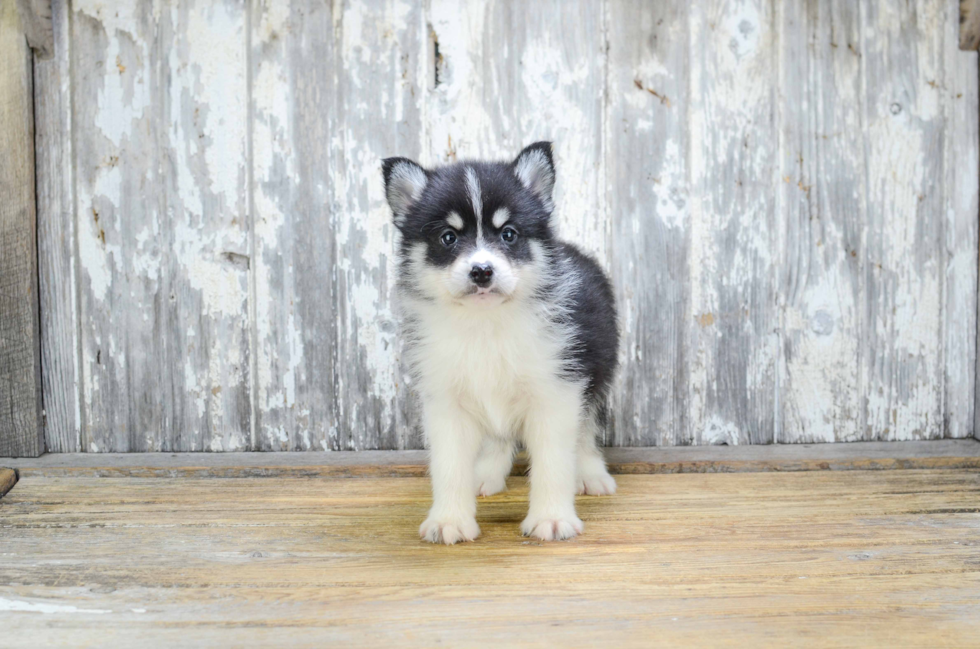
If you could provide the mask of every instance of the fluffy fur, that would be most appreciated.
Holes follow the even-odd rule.
[[[575,494],[611,495],[616,488],[594,439],[604,423],[606,398],[616,367],[618,340],[614,299],[608,279],[594,260],[554,235],[552,193],[556,176],[550,143],[540,142],[525,148],[512,163],[465,162],[430,170],[402,157],[383,161],[387,199],[400,232],[398,286],[409,363],[423,401],[424,428],[429,448],[434,503],[419,532],[422,539],[449,544],[476,539],[480,531],[475,519],[476,498],[503,491],[517,442],[523,443],[530,455],[530,508],[520,528],[524,534],[546,540],[569,539],[584,530],[574,505]]]

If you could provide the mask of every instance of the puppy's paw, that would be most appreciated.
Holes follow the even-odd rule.
[[[545,541],[564,540],[573,538],[584,531],[584,523],[573,513],[563,515],[529,516],[521,523],[521,530],[524,535],[534,537]]]
[[[603,468],[601,473],[597,472],[585,475],[580,475],[577,480],[578,484],[577,491],[577,495],[585,495],[602,496],[611,495],[616,492],[616,483],[613,477]]]
[[[488,497],[506,490],[506,483],[504,477],[499,477],[495,478],[487,478],[482,481],[478,489],[478,496],[483,497]]]
[[[480,528],[474,518],[465,518],[439,517],[430,515],[422,524],[419,529],[420,538],[433,543],[442,543],[450,545],[460,542],[476,540],[480,533]]]

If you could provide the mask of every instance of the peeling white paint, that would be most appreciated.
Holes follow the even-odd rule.
[[[552,139],[559,169],[556,216],[560,232],[627,278],[645,278],[619,290],[630,395],[616,404],[623,440],[665,443],[746,443],[781,429],[779,441],[934,436],[942,431],[945,403],[959,408],[951,434],[970,432],[962,420],[974,397],[954,379],[969,371],[976,339],[956,332],[976,319],[976,127],[965,137],[949,119],[976,119],[976,59],[955,50],[955,11],[939,3],[912,7],[891,1],[832,16],[840,35],[863,35],[828,52],[824,32],[800,45],[791,39],[826,18],[752,0],[651,7],[644,46],[620,39],[622,6],[584,1],[562,6],[582,20],[558,21],[541,4],[391,0],[375,7],[339,2],[296,16],[285,2],[254,7],[249,35],[243,4],[154,2],[149,13],[132,4],[78,0],[72,11],[96,21],[91,36],[79,29],[78,93],[77,246],[80,275],[82,403],[89,451],[114,450],[136,438],[158,449],[157,429],[208,431],[199,446],[214,451],[241,450],[253,442],[235,423],[241,409],[257,419],[257,444],[275,449],[376,445],[379,434],[407,440],[411,428],[393,298],[395,237],[378,172],[381,157],[406,154],[430,165],[469,157],[510,158],[531,140]],[[164,408],[130,438],[98,429],[144,415],[133,405],[146,394],[123,395],[125,373],[138,377],[169,348],[155,339],[179,346],[159,373],[174,375],[182,408]],[[632,137],[656,143],[655,161],[615,160],[614,143]],[[807,51],[807,92],[800,92],[786,57],[792,46]],[[313,237],[333,264],[315,271],[299,263]],[[442,58],[437,87],[428,86],[435,62],[425,52],[430,24]],[[854,215],[831,193],[853,176]],[[162,54],[153,46],[156,30],[173,28],[174,45]],[[842,132],[821,132],[827,114],[833,114]],[[316,368],[312,355],[332,358],[336,368]],[[311,55],[298,58],[293,47],[300,40]],[[881,71],[900,68],[900,84]]]

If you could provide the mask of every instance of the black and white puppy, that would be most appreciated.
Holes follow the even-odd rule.
[[[504,489],[517,441],[522,441],[530,455],[530,507],[521,532],[545,540],[568,539],[584,531],[573,502],[576,494],[611,495],[616,489],[595,439],[604,422],[606,398],[617,364],[618,333],[614,299],[609,281],[597,263],[574,246],[555,239],[553,192],[555,173],[551,145],[543,141],[526,147],[513,162],[464,162],[429,170],[403,157],[383,160],[386,195],[400,233],[398,283],[408,361],[424,407],[424,429],[430,449],[433,505],[419,532],[424,540],[449,544],[476,539],[480,531],[475,518],[477,495],[488,496]]]

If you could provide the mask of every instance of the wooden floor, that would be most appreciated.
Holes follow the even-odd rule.
[[[446,547],[421,543],[415,534],[429,503],[428,481],[418,477],[148,478],[25,475],[0,502],[0,646],[324,646],[328,645],[419,646],[788,646],[980,646],[980,472],[974,469],[620,475],[620,493],[610,498],[579,498],[579,510],[587,531],[575,541],[546,544],[529,541],[517,533],[528,499],[524,478],[510,478],[511,491],[480,502],[478,516],[484,535],[475,543]]]

